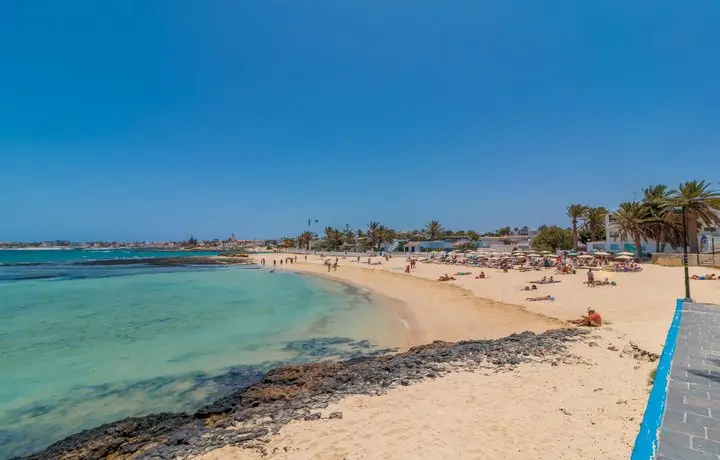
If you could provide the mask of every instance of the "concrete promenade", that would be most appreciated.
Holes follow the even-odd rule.
[[[680,314],[674,351],[670,363],[669,376],[664,377],[667,384],[663,412],[658,434],[655,460],[720,460],[720,305],[685,303],[679,308]],[[651,410],[652,396],[647,411]]]

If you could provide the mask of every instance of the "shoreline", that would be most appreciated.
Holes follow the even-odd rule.
[[[345,279],[329,276],[326,274],[300,270],[287,270],[301,276],[308,276],[323,279],[333,283],[338,283],[346,285],[362,291],[368,292],[372,299],[373,304],[377,305],[378,308],[387,310],[398,321],[405,331],[404,345],[398,348],[398,352],[403,352],[414,346],[422,344],[421,333],[415,317],[412,311],[402,300],[391,297],[368,287]],[[376,344],[381,348],[388,346],[395,346],[398,344]]]
[[[317,256],[312,256],[315,260],[304,261],[299,259],[295,264],[271,267],[267,263],[285,258],[289,254],[274,254],[266,257],[266,268],[311,275],[354,285],[402,303],[401,319],[411,318],[412,339],[408,346],[417,346],[437,340],[454,341],[499,338],[529,330],[536,333],[569,326],[567,322],[539,312],[533,312],[521,305],[516,305],[488,298],[478,297],[462,286],[448,284],[390,271],[371,269],[361,266],[343,265],[336,271],[327,272],[325,266],[319,263]]]

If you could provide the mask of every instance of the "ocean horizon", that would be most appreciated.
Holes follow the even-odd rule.
[[[275,274],[255,266],[80,266],[73,263],[90,259],[173,257],[178,254],[158,251],[109,250],[97,251],[0,251],[0,316],[0,337],[4,345],[0,351],[0,369],[5,377],[0,382],[0,458],[29,454],[73,433],[122,418],[160,412],[189,411],[259,380],[268,369],[281,365],[354,357],[403,345],[404,328],[375,295],[354,286],[318,277],[277,270]],[[210,255],[183,252],[183,256]]]

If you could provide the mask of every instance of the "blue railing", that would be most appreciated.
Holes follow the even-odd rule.
[[[677,337],[682,313],[683,301],[678,299],[675,314],[669,329],[664,347],[659,361],[653,386],[651,390],[642,422],[631,456],[631,460],[650,460],[654,459],[658,444],[658,435],[664,413],[668,388],[671,366],[676,347]]]

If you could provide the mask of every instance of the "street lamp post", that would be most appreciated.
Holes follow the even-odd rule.
[[[685,206],[682,206],[683,234],[683,263],[684,267],[685,289],[685,298],[682,300],[685,302],[693,302],[690,292],[690,281],[689,277],[688,256],[688,247],[687,224]]]

